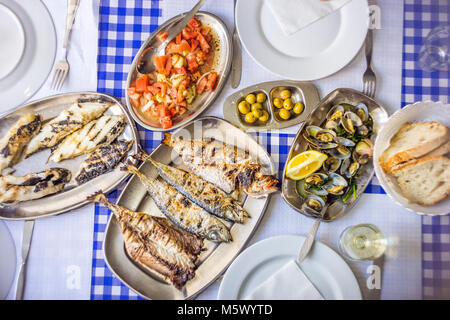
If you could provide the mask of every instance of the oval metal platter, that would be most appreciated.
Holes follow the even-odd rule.
[[[93,179],[79,186],[73,178],[87,156],[85,155],[63,161],[57,164],[51,163],[46,163],[50,153],[50,149],[45,149],[21,161],[13,167],[15,175],[25,175],[32,172],[38,172],[51,167],[59,167],[69,169],[72,173],[72,180],[65,186],[64,190],[59,193],[39,199],[19,203],[15,205],[0,206],[0,219],[13,220],[22,220],[39,218],[59,214],[87,204],[86,197],[100,190],[107,192],[112,191],[130,175],[117,169]],[[128,124],[119,139],[134,140],[133,148],[128,152],[133,153],[137,152],[139,142],[136,128],[131,117],[119,100],[112,96],[96,92],[77,92],[57,95],[31,102],[0,118],[0,136],[4,135],[20,116],[26,113],[33,113],[41,115],[44,122],[56,116],[62,111],[66,109],[74,102],[97,101],[109,102],[114,104],[104,114],[124,115]]]
[[[223,106],[223,113],[225,119],[246,131],[260,131],[285,128],[302,122],[306,120],[313,109],[320,100],[318,91],[315,85],[309,82],[291,81],[272,81],[262,83],[245,88],[227,97]],[[244,101],[246,96],[252,93],[262,93],[266,95],[266,100],[262,103],[263,109],[267,111],[270,119],[266,122],[256,121],[252,124],[245,122],[244,117],[238,110],[238,106],[241,101]],[[287,89],[291,92],[291,96],[293,103],[300,102],[304,104],[304,111],[296,116],[291,109],[291,118],[287,120],[281,119],[278,114],[279,109],[273,105],[274,98],[278,98],[281,91]]]
[[[359,103],[365,103],[374,122],[373,129],[373,134],[370,138],[374,141],[380,129],[388,119],[388,115],[384,108],[372,99],[358,91],[351,89],[341,88],[343,89],[337,89],[326,96],[318,105],[310,115],[307,121],[302,125],[293,142],[287,158],[283,173],[282,182],[282,197],[293,209],[309,217],[318,218],[306,212],[302,211],[301,207],[303,203],[302,199],[296,190],[296,181],[286,178],[286,165],[292,157],[300,153],[307,150],[308,142],[302,137],[303,129],[310,125],[315,125],[319,126],[323,123],[330,108],[337,104],[350,104],[355,105]],[[374,170],[373,161],[370,161],[361,167],[356,176],[356,199],[352,196],[345,204],[342,200],[338,200],[332,203],[323,215],[323,221],[332,221],[343,215],[346,212],[351,209],[364,191],[374,175]]]
[[[103,248],[106,262],[111,271],[124,283],[131,289],[146,299],[192,299],[214,282],[226,269],[241,251],[254,233],[262,218],[270,197],[257,198],[243,197],[243,206],[252,217],[243,224],[224,222],[229,226],[233,239],[230,243],[217,244],[208,240],[204,241],[205,250],[200,256],[197,263],[198,267],[194,278],[186,283],[184,293],[179,291],[164,281],[158,276],[147,269],[131,260],[126,253],[122,234],[116,219],[112,214],[108,223]],[[250,136],[226,121],[213,117],[203,117],[177,130],[173,134],[193,137],[214,138],[234,145],[242,149],[247,150],[264,165],[264,171],[268,174],[275,174],[276,170],[268,153]],[[162,215],[153,202],[139,178],[133,176],[123,191],[117,203],[131,210],[151,213],[155,215]],[[159,162],[185,168],[180,164],[181,160],[170,147],[160,144],[151,154],[152,158]],[[158,173],[151,163],[147,162],[140,165],[140,171],[151,177],[157,177]],[[220,139],[225,136],[226,140]]]
[[[195,99],[187,112],[180,117],[174,118],[174,122],[172,127],[168,129],[164,129],[156,124],[152,125],[145,122],[142,116],[135,112],[128,95],[126,95],[126,103],[129,111],[136,122],[148,130],[159,131],[164,131],[173,130],[180,127],[193,120],[198,116],[213,103],[222,90],[226,82],[228,76],[231,70],[232,50],[232,42],[227,28],[223,21],[215,15],[207,12],[198,12],[195,17],[203,24],[211,28],[214,40],[214,49],[215,53],[214,60],[212,67],[219,75],[219,82],[214,91],[205,93]],[[161,31],[168,30],[184,17],[184,14],[180,14],[167,21],[151,34],[147,41],[143,44],[133,60],[128,74],[127,83],[127,88],[130,87],[131,82],[137,78],[138,74],[136,70],[136,66],[138,59],[143,51],[150,46],[156,46],[160,44],[156,37]]]

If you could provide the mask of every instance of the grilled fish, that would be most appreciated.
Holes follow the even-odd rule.
[[[69,109],[63,111],[55,118],[43,126],[41,132],[32,139],[25,150],[26,157],[42,149],[53,147],[65,137],[73,132],[80,129],[89,122],[99,117],[109,108],[111,104],[107,103],[85,102],[87,103],[75,103],[70,106]]]
[[[231,193],[238,189],[242,189],[247,195],[254,197],[260,197],[278,191],[278,181],[273,175],[264,175],[262,166],[258,163],[246,152],[236,147],[233,147],[221,142],[206,140],[191,140],[165,133],[163,143],[173,148],[180,156],[184,164],[193,172],[202,178],[218,187],[227,193]]]
[[[67,159],[73,158],[83,154],[89,153],[102,146],[110,144],[113,141],[122,133],[126,126],[125,117],[120,115],[104,115],[98,119],[91,121],[81,129],[72,133],[63,140],[52,152],[49,161],[58,162]]]
[[[78,184],[82,184],[99,176],[105,173],[112,171],[118,164],[128,152],[131,148],[134,142],[133,140],[129,141],[124,140],[120,140],[108,145],[101,147],[90,154],[80,167],[80,169],[75,178]]]
[[[35,134],[39,132],[41,125],[41,119],[39,115],[31,114],[23,114],[15,124],[9,131],[7,135],[0,140],[0,174],[4,169],[13,165],[19,160],[23,150]]]
[[[180,169],[163,164],[155,161],[148,155],[141,153],[136,156],[141,160],[148,160],[156,167],[163,178],[177,190],[193,202],[209,212],[221,218],[236,222],[243,223],[246,217],[249,217],[248,213],[244,210],[240,204],[219,188],[195,175]]]
[[[231,235],[228,229],[220,220],[203,209],[191,201],[165,181],[160,179],[152,179],[143,174],[133,165],[127,164],[122,170],[132,173],[138,176],[159,209],[174,223],[181,228],[187,231],[207,239],[218,242],[229,242],[231,239]]]
[[[32,173],[22,177],[10,175],[0,176],[0,203],[14,203],[36,199],[61,191],[64,187],[71,179],[71,173],[69,170],[61,168],[53,168],[37,173]]]
[[[119,205],[115,204],[109,202],[104,194],[100,193],[87,198],[91,201],[102,203],[113,212],[119,222],[125,223],[128,228],[139,235],[139,237],[145,241],[145,244],[151,248],[150,252],[155,256],[163,263],[172,268],[177,268],[181,271],[188,272],[194,271],[196,267],[194,263],[198,256],[202,252],[203,241],[199,237],[177,228],[166,218],[158,217],[154,217],[146,213],[131,211]]]

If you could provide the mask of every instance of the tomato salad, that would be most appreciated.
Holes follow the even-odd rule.
[[[212,37],[211,30],[200,23],[197,19],[193,18],[177,37],[166,46],[166,55],[154,57],[155,73],[140,75],[130,86],[127,90],[128,95],[133,106],[153,121],[159,122],[162,128],[167,129],[171,128],[175,117],[185,114],[196,97],[206,91],[214,91],[217,85],[219,76],[216,72],[210,71],[212,58],[214,54],[212,47]],[[168,35],[166,31],[157,35],[160,41],[164,41]]]

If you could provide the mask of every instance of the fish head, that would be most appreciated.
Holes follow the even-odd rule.
[[[213,241],[218,242],[228,242],[232,240],[231,234],[230,233],[228,229],[224,226],[225,227],[216,228],[209,230],[208,235],[207,233],[207,238]]]

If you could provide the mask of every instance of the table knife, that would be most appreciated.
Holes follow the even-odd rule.
[[[34,220],[27,220],[24,224],[24,229],[22,243],[22,251],[21,249],[22,260],[18,278],[16,290],[16,300],[23,300],[24,290],[24,285],[26,272],[26,265],[32,237],[34,226]]]
[[[242,66],[242,54],[241,50],[242,50],[240,41],[239,36],[237,32],[236,25],[236,13],[235,16],[235,22],[233,36],[233,55],[232,66],[231,81],[231,85],[233,89],[237,88],[239,85],[241,80]],[[236,4],[237,0],[234,0],[234,12],[236,8]]]

